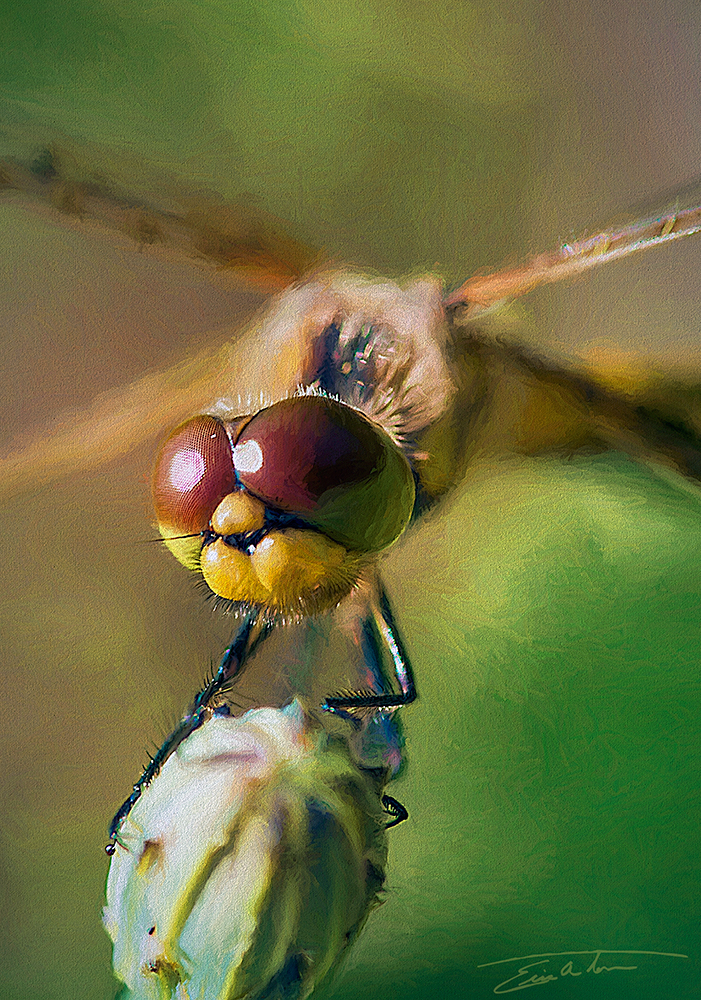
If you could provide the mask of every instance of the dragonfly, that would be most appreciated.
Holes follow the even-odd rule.
[[[481,449],[496,454],[512,448],[525,454],[571,454],[612,447],[627,451],[639,460],[669,465],[693,476],[693,435],[679,432],[678,420],[654,399],[630,402],[598,380],[537,359],[527,352],[499,343],[482,330],[491,320],[490,309],[497,309],[498,297],[487,301],[443,304],[450,294],[441,287],[438,298],[452,334],[462,349],[450,359],[447,411],[430,413],[422,443],[425,459],[418,450],[411,460],[423,474],[421,482],[425,504],[417,513],[417,522],[447,499]],[[278,358],[279,342],[266,351],[261,332],[268,334],[264,316],[251,321],[250,330],[240,336],[235,350],[229,347],[204,348],[195,359],[138,380],[132,387],[99,399],[82,416],[73,414],[69,427],[32,442],[24,441],[5,459],[1,489],[18,493],[38,482],[49,483],[77,467],[98,469],[116,455],[160,434],[197,412],[208,413],[213,402],[223,397],[232,378],[235,383],[235,402],[264,397],[261,406],[297,391],[297,370]],[[79,230],[91,231],[91,207],[84,204],[79,212],[49,193],[52,183],[45,158],[42,178],[30,170],[37,193],[12,195],[34,211]],[[662,227],[646,242],[625,227],[636,250],[678,238],[675,231],[662,231],[683,212],[676,211],[651,219]],[[530,393],[529,421],[514,413],[514,385],[522,389],[525,383]],[[237,270],[216,257],[211,272],[213,279],[236,278]],[[167,245],[141,240],[141,256],[164,254],[167,263]],[[337,617],[363,595],[359,587],[327,614]],[[604,236],[592,251],[590,266],[606,263]],[[557,419],[545,427],[532,417],[543,409]],[[573,242],[553,255],[565,262],[572,260]],[[456,430],[455,415],[463,415],[470,432]],[[277,295],[284,280],[277,276],[268,291]],[[272,623],[266,645],[283,630]],[[203,266],[208,260],[194,250],[193,264]],[[562,420],[554,403],[564,400]],[[522,274],[514,286],[525,291]],[[510,414],[508,426],[496,416]],[[101,225],[124,230],[108,220]],[[497,296],[509,297],[503,285]],[[290,338],[293,344],[299,331],[294,329]],[[96,185],[101,198],[109,194]],[[133,217],[134,200],[127,203]],[[438,356],[449,346],[444,341]],[[636,412],[641,404],[648,412]],[[247,344],[258,348],[246,352]],[[496,385],[489,378],[498,374]]]
[[[55,148],[40,149],[28,164],[9,159],[0,164],[0,181],[7,195],[16,191],[35,212],[59,214],[69,224],[127,234],[144,253],[162,250],[222,269],[275,297],[235,345],[211,351],[101,399],[62,429],[6,455],[0,462],[0,482],[5,493],[24,490],[41,469],[42,482],[76,467],[98,467],[151,435],[155,427],[188,414],[161,446],[152,485],[162,541],[183,565],[203,579],[209,596],[243,620],[229,655],[176,730],[161,747],[111,826],[112,838],[130,807],[173,749],[205,718],[213,701],[243,668],[253,649],[276,627],[351,604],[367,641],[366,665],[376,686],[328,695],[321,708],[348,718],[362,710],[394,711],[417,697],[413,674],[378,567],[380,554],[456,489],[475,455],[508,449],[528,456],[614,449],[694,478],[701,476],[701,458],[693,429],[681,427],[674,415],[616,393],[607,385],[483,334],[482,327],[503,304],[535,289],[700,232],[701,207],[679,207],[628,226],[569,243],[512,268],[474,276],[451,291],[433,274],[401,284],[335,268],[281,230],[279,220],[179,194],[148,202],[111,187]],[[389,659],[399,691],[377,690],[377,663]]]
[[[44,149],[28,164],[7,160],[0,173],[6,191],[18,191],[39,211],[61,212],[69,222],[124,232],[147,253],[152,246],[210,262],[277,296],[252,324],[234,354],[229,347],[149,378],[88,410],[64,432],[31,444],[0,464],[4,489],[20,488],[34,469],[57,476],[76,463],[95,467],[148,434],[155,420],[201,410],[176,427],[161,446],[152,481],[159,534],[176,559],[205,582],[207,593],[242,622],[217,671],[199,693],[189,711],[151,759],[110,825],[108,853],[114,854],[125,818],[175,749],[206,721],[258,646],[275,627],[349,606],[367,685],[326,696],[321,710],[352,719],[360,713],[390,713],[416,699],[413,670],[379,571],[379,557],[413,524],[447,498],[464,477],[473,455],[507,448],[530,455],[614,449],[699,479],[701,456],[694,434],[593,380],[480,334],[481,327],[504,302],[552,283],[701,231],[701,207],[681,208],[562,246],[515,267],[471,278],[450,291],[432,275],[401,284],[330,267],[263,216],[243,221],[233,208],[215,210],[201,196],[193,209],[141,202],[92,178],[71,176],[56,150]],[[382,664],[391,663],[393,682],[385,683]],[[391,740],[395,771],[401,756]],[[265,383],[256,397],[248,385],[253,383]],[[391,809],[404,810],[394,799],[384,797]]]

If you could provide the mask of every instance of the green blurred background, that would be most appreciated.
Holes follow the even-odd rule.
[[[698,678],[701,506],[696,489],[613,456],[563,462],[505,458],[497,467],[475,466],[455,500],[390,553],[385,574],[416,668],[421,698],[404,716],[410,764],[395,788],[412,817],[392,834],[387,897],[328,993],[337,998],[487,997],[519,964],[477,967],[516,956],[604,948],[683,953],[691,958],[601,959],[601,964],[639,965],[637,970],[560,978],[541,987],[555,997],[696,997],[699,972]],[[696,177],[701,159],[700,17],[698,5],[607,2],[361,3],[10,3],[0,7],[0,77],[7,134],[60,131],[166,174],[288,219],[295,234],[347,262],[392,275],[436,268],[451,282],[577,236],[583,229]],[[168,730],[230,634],[231,622],[216,616],[151,538],[148,486],[153,443],[100,473],[77,475],[3,506],[2,626],[4,666],[0,856],[0,996],[9,1000],[105,1000],[114,994],[107,939],[98,921],[107,860],[102,852],[107,822],[135,779],[148,747]],[[261,301],[226,277],[140,255],[124,240],[110,241],[31,215],[14,199],[2,211],[2,442],[39,427],[102,392],[224,336]],[[531,297],[504,334],[570,360],[602,348],[642,352],[658,368],[697,372],[699,247],[692,242]],[[532,971],[558,974],[566,957]]]

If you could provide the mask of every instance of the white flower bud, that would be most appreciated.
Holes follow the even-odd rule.
[[[312,733],[297,702],[285,709],[257,709],[237,718],[216,715],[191,734],[168,760],[122,825],[108,876],[104,924],[114,944],[113,969],[135,997],[150,1000],[221,1000],[305,997],[331,969],[365,922],[384,880],[386,841],[377,773],[361,769],[352,761],[345,743],[330,739],[321,729]]]

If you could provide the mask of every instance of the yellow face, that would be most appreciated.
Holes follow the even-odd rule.
[[[406,457],[384,431],[358,411],[324,395],[304,395],[283,400],[248,417],[226,422],[211,416],[196,417],[177,428],[160,451],[154,478],[154,497],[160,531],[174,555],[187,567],[200,572],[213,593],[226,600],[256,606],[275,615],[303,616],[330,608],[350,592],[365,565],[399,536],[411,518],[415,497],[414,479]]]

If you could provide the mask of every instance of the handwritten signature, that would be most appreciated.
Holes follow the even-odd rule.
[[[598,950],[561,952],[522,956],[482,964],[477,967],[482,968],[533,959],[528,964],[520,966],[516,974],[500,983],[493,990],[494,994],[504,994],[536,986],[541,986],[568,976],[577,977],[583,974],[597,974],[621,971],[631,971],[637,969],[638,965],[610,965],[600,964],[601,955],[652,956],[687,959],[689,955],[651,951],[615,950],[599,949]],[[558,975],[551,971],[557,968],[557,963],[550,964],[552,959],[569,958],[560,968]],[[594,956],[587,968],[582,958],[573,960],[574,956]],[[542,969],[542,973],[531,971],[536,968]]]

